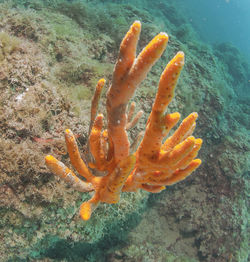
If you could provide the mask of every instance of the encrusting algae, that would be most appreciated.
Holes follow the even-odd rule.
[[[167,33],[159,33],[142,51],[136,58],[136,49],[141,29],[140,21],[135,21],[121,42],[119,55],[114,69],[112,83],[108,90],[106,103],[107,115],[107,129],[104,129],[104,118],[103,114],[97,114],[101,91],[105,83],[104,79],[99,80],[92,102],[91,115],[86,162],[81,158],[74,135],[68,128],[65,132],[65,139],[71,163],[84,180],[79,179],[70,169],[51,155],[45,156],[46,164],[49,169],[68,183],[75,189],[81,192],[95,191],[93,197],[88,201],[83,203],[80,208],[80,215],[83,220],[88,220],[94,210],[100,202],[113,204],[119,201],[121,192],[134,192],[141,189],[154,193],[164,190],[166,186],[176,183],[186,178],[201,164],[201,160],[196,158],[202,143],[202,139],[191,136],[196,126],[197,113],[192,113],[184,119],[177,130],[163,142],[165,138],[181,118],[178,112],[167,114],[165,112],[174,95],[174,90],[180,73],[184,64],[184,53],[180,52],[170,61],[161,75],[156,96],[151,113],[147,121],[145,133],[137,149],[136,145],[142,136],[137,137],[131,146],[126,131],[135,125],[143,114],[140,110],[133,119],[135,103],[131,103],[128,110],[128,104],[139,84],[143,81],[153,65],[161,56],[167,46],[168,38]]]

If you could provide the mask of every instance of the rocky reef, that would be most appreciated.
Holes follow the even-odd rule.
[[[212,46],[202,42],[183,14],[174,6],[174,1],[158,2],[152,6],[150,1],[75,1],[13,1],[0,1],[0,193],[0,257],[5,261],[166,261],[194,261],[243,262],[248,260],[248,244],[247,220],[249,216],[247,193],[249,189],[249,109],[249,64],[235,47],[225,43]],[[170,112],[179,111],[184,116],[195,110],[199,113],[196,135],[203,138],[204,142],[200,157],[204,162],[195,173],[183,183],[177,184],[156,195],[141,192],[125,194],[117,205],[102,205],[88,223],[78,218],[78,208],[89,196],[74,191],[63,182],[56,179],[44,165],[45,154],[53,154],[70,166],[62,135],[65,128],[69,128],[76,134],[83,153],[86,148],[91,97],[98,79],[104,77],[110,81],[120,41],[133,20],[141,20],[143,28],[139,50],[158,32],[167,31],[171,37],[168,49],[138,90],[134,98],[139,108],[145,110],[145,115],[137,127],[131,130],[131,134],[135,135],[141,131],[151,110],[159,75],[167,61],[180,49],[186,53],[186,61],[174,100],[170,106]]]

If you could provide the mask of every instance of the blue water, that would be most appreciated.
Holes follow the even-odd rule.
[[[250,61],[250,0],[179,0],[175,3],[180,6],[183,10],[187,11],[186,14],[189,19],[191,24],[198,30],[203,39],[210,43],[221,42],[229,42],[239,48],[244,55]]]

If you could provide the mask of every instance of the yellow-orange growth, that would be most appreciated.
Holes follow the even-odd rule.
[[[127,110],[128,104],[138,86],[142,82],[153,65],[161,56],[167,45],[168,37],[167,33],[159,33],[136,57],[136,49],[141,29],[140,21],[135,21],[121,42],[119,55],[114,69],[112,81],[107,93],[107,124],[104,123],[104,116],[98,113],[98,104],[105,81],[104,79],[99,80],[92,102],[88,148],[88,153],[86,164],[81,158],[76,141],[72,132],[68,128],[65,132],[65,139],[71,163],[76,170],[83,179],[79,179],[70,169],[50,155],[46,156],[45,161],[48,168],[54,173],[69,183],[77,190],[82,192],[95,191],[93,197],[88,201],[83,203],[80,208],[80,215],[83,220],[88,220],[94,210],[100,202],[113,204],[118,202],[122,191],[132,192],[141,189],[154,193],[162,191],[166,186],[171,185],[184,179],[194,171],[201,163],[201,159],[195,159],[202,144],[201,138],[196,139],[192,135],[196,125],[197,113],[192,113],[182,121],[179,127],[171,136],[167,137],[171,129],[176,125],[181,116],[178,112],[166,114],[166,109],[173,97],[176,84],[184,63],[184,53],[180,52],[170,61],[161,75],[156,96],[151,113],[148,119],[144,136],[135,152],[130,152],[134,145],[130,146],[127,130],[133,127],[140,119],[142,111],[138,112],[134,118],[135,102],[131,103],[129,111]],[[94,172],[102,172],[103,176],[96,176]]]

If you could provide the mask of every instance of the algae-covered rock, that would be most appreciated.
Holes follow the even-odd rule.
[[[211,46],[201,42],[187,19],[175,6],[175,1],[45,1],[19,1],[13,0],[0,3],[0,204],[0,242],[0,257],[5,261],[159,261],[167,262],[188,261],[244,262],[248,259],[248,242],[247,223],[249,215],[247,196],[249,188],[247,177],[249,173],[249,110],[245,110],[249,105],[249,100],[238,90],[245,90],[249,66],[235,48],[225,43]],[[203,164],[197,172],[185,181],[170,188],[159,195],[151,195],[148,202],[148,194],[141,192],[134,194],[123,194],[119,205],[101,205],[88,223],[78,220],[79,205],[91,196],[76,192],[53,176],[44,165],[44,156],[51,153],[69,166],[63,135],[65,128],[70,128],[76,134],[82,155],[87,141],[90,101],[97,80],[102,76],[110,81],[119,42],[133,20],[141,20],[144,28],[139,49],[157,32],[165,30],[169,33],[171,43],[163,57],[148,76],[134,98],[145,113],[141,123],[131,133],[135,136],[144,126],[151,108],[160,73],[168,60],[181,48],[186,54],[186,62],[176,92],[176,98],[168,109],[172,112],[180,111],[183,116],[195,111],[200,114],[196,133],[205,140],[201,156]],[[103,112],[106,105],[101,104]]]

